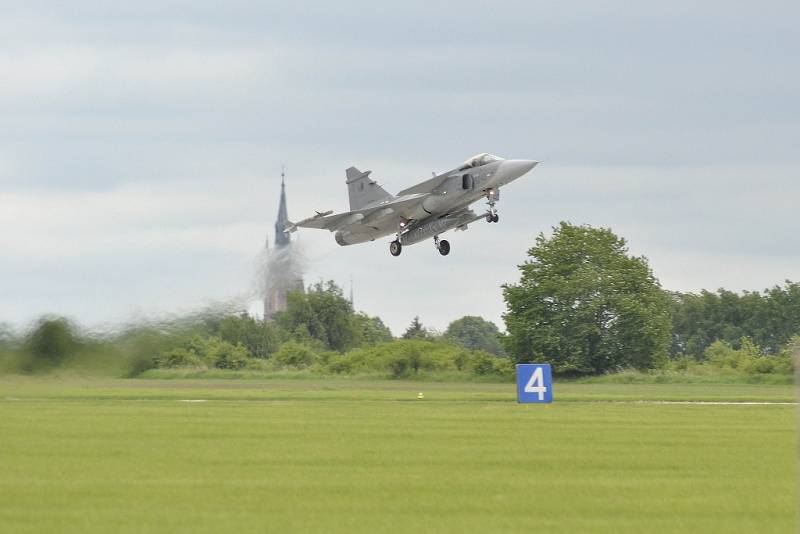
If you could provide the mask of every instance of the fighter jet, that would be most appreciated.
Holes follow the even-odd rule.
[[[392,256],[400,256],[403,247],[431,238],[440,254],[446,256],[451,251],[449,242],[438,237],[451,229],[466,230],[469,224],[480,219],[496,224],[499,220],[496,205],[500,198],[500,188],[530,171],[539,162],[531,160],[507,160],[486,152],[472,157],[456,168],[433,177],[399,192],[397,196],[391,195],[370,177],[371,171],[361,171],[354,167],[345,170],[351,211],[344,213],[322,212],[296,223],[287,222],[285,231],[294,232],[298,228],[326,229],[335,233],[335,241],[342,246],[366,242],[394,234],[395,238],[388,247]],[[483,198],[487,200],[486,212],[475,213],[469,206]]]

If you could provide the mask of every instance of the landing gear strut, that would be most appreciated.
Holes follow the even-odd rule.
[[[450,250],[450,243],[446,240],[439,240],[438,234],[437,236],[434,236],[434,244],[437,249],[441,255],[445,256],[449,254]]]
[[[487,202],[489,206],[489,210],[486,215],[486,221],[490,223],[495,223],[499,222],[499,216],[497,212],[496,206],[495,206],[499,196],[498,191],[493,189],[488,189],[486,193]]]
[[[406,225],[408,221],[401,219],[396,235],[396,239],[390,243],[390,254],[396,257],[400,255],[402,251],[401,236]]]

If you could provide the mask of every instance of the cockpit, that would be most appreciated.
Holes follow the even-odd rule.
[[[465,170],[471,168],[479,167],[494,162],[503,161],[503,158],[492,154],[486,153],[481,153],[471,158],[462,164],[459,170]]]

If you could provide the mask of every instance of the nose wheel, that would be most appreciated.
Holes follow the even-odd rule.
[[[450,243],[446,240],[439,240],[438,236],[434,236],[434,243],[435,247],[441,255],[445,256],[449,254],[450,250]]]
[[[391,255],[396,257],[400,255],[402,251],[402,246],[398,239],[390,243],[390,248],[389,246],[390,253]]]

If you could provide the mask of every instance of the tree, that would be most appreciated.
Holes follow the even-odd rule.
[[[427,339],[431,338],[431,336],[427,329],[423,326],[420,320],[419,316],[415,316],[411,323],[402,336],[403,339]]]
[[[501,335],[497,327],[494,323],[477,316],[465,316],[450,323],[444,335],[445,339],[449,339],[469,349],[486,351],[496,355],[503,355],[503,350],[500,341]]]
[[[354,319],[356,331],[356,339],[355,346],[371,345],[391,341],[393,337],[390,330],[378,316],[372,317],[360,312],[355,314]]]
[[[762,292],[744,292],[739,294],[723,289],[712,292],[704,290],[698,294],[688,293],[674,293],[673,318],[673,342],[671,351],[673,355],[684,354],[699,360],[705,359],[705,350],[715,341],[723,341],[738,351],[742,338],[749,338],[768,354],[777,354],[793,335],[800,333],[800,285],[787,280],[785,286],[776,286]]]
[[[80,347],[80,342],[75,332],[74,326],[67,320],[63,318],[42,318],[25,340],[25,350],[31,359],[27,370],[32,370],[42,365],[57,366],[70,356],[74,355]]]
[[[506,348],[517,362],[538,360],[552,363],[556,372],[578,374],[600,373],[623,367],[646,369],[655,367],[665,361],[671,337],[670,298],[653,275],[645,258],[630,256],[624,239],[617,236],[609,229],[577,226],[562,221],[548,240],[542,233],[537,237],[536,244],[527,252],[530,259],[520,266],[521,278],[519,283],[504,286],[503,292],[507,307],[504,317],[507,327]]]
[[[290,293],[287,297],[287,310],[277,315],[276,321],[288,332],[295,333],[302,324],[312,339],[322,342],[327,349],[343,352],[354,346],[357,334],[356,324],[351,304],[343,295],[342,290],[332,281],[328,281],[326,285],[320,282],[310,287],[307,292],[295,291]]]
[[[275,325],[258,320],[244,313],[238,316],[233,315],[225,317],[218,323],[217,332],[220,338],[230,343],[243,345],[254,358],[266,358],[271,354],[277,351],[280,345],[280,336]]]

